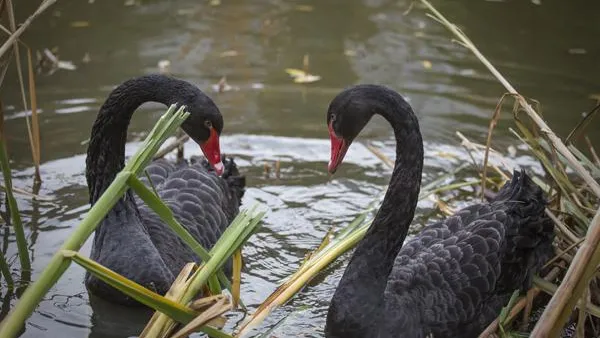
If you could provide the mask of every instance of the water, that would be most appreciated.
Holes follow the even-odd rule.
[[[389,85],[408,97],[418,115],[426,144],[424,183],[459,165],[466,156],[455,134],[457,130],[478,142],[484,140],[489,119],[503,89],[468,51],[451,42],[447,31],[417,8],[404,16],[409,2],[361,1],[223,1],[217,6],[190,1],[146,1],[140,6],[124,6],[123,1],[58,2],[28,30],[23,39],[34,49],[58,47],[61,59],[74,61],[77,71],[60,70],[50,76],[36,77],[42,136],[42,175],[44,182],[39,193],[52,200],[35,202],[19,194],[18,202],[26,223],[35,278],[89,208],[84,173],[86,142],[97,110],[112,87],[130,77],[156,71],[159,60],[171,60],[171,73],[198,85],[213,97],[225,116],[226,125],[221,149],[235,158],[247,177],[248,187],[243,203],[263,202],[270,208],[263,227],[244,249],[246,271],[243,275],[242,298],[253,309],[280,284],[283,278],[295,271],[305,254],[316,247],[330,226],[342,226],[374,199],[387,183],[390,171],[360,143],[355,144],[337,175],[331,179],[326,172],[329,148],[324,120],[327,104],[343,87],[355,83],[373,82]],[[590,110],[595,102],[587,97],[598,92],[599,26],[594,22],[600,4],[551,1],[510,3],[499,1],[433,2],[436,7],[458,24],[519,91],[543,103],[544,118],[560,136],[566,136],[584,112]],[[83,270],[73,265],[44,299],[27,324],[23,337],[122,337],[137,334],[144,315],[94,299],[94,312],[82,282]],[[321,274],[284,307],[272,314],[258,331],[264,331],[286,315],[294,313],[274,334],[278,336],[321,337],[327,305],[347,260],[346,255]],[[9,70],[2,90],[6,128],[16,187],[31,191],[33,173],[16,74]],[[126,153],[131,154],[164,109],[148,103],[133,117]],[[381,119],[375,118],[361,135],[361,142],[374,142],[390,156],[394,153],[390,127]],[[303,54],[310,54],[310,71],[323,77],[321,81],[308,85],[294,85],[283,69],[302,67]],[[520,145],[508,130],[511,120],[508,103],[493,142],[502,152],[510,145]],[[432,201],[420,201],[415,224],[435,211]],[[264,176],[263,167],[281,160],[281,178]],[[225,75],[233,89],[223,93],[213,92],[212,85]],[[17,15],[22,21],[37,2],[18,3]],[[14,236],[5,237],[6,255],[16,262]],[[186,144],[186,155],[200,154],[196,145]],[[514,161],[527,165],[533,162],[519,153]],[[232,328],[242,317],[234,314],[226,327]],[[600,134],[590,134],[593,143],[600,149]],[[81,251],[88,255],[90,240]],[[91,62],[81,62],[87,52]],[[589,128],[598,128],[597,120]]]

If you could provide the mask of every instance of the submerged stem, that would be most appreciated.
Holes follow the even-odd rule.
[[[4,182],[6,189],[6,195],[15,233],[21,267],[23,276],[29,276],[31,270],[31,266],[27,243],[22,222],[15,198],[12,191],[12,185],[11,172],[6,147],[4,142],[0,137],[0,164],[4,178]],[[22,278],[27,280],[30,278]]]

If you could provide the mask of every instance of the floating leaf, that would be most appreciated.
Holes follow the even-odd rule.
[[[290,76],[295,78],[296,77],[304,76],[307,74],[302,70],[301,70],[293,68],[286,68],[285,70]]]
[[[302,70],[292,68],[288,68],[284,70],[293,78],[295,83],[310,83],[318,81],[321,79],[321,76],[310,74]]]
[[[569,54],[580,55],[586,54],[587,53],[586,49],[582,48],[571,48],[568,50]]]
[[[431,69],[432,67],[432,63],[430,61],[426,60],[425,60],[421,62],[423,63],[422,64],[425,69]]]
[[[90,22],[88,21],[74,21],[70,23],[71,27],[80,28],[84,27],[88,27],[90,26]]]
[[[235,50],[227,50],[229,51],[225,51],[220,54],[220,57],[230,57],[239,55],[239,52]]]
[[[314,7],[309,5],[296,5],[295,8],[295,10],[303,12],[312,12],[314,9]]]

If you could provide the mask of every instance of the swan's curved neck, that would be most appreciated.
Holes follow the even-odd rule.
[[[148,75],[124,82],[115,89],[111,93],[100,109],[92,129],[86,160],[86,175],[90,196],[90,201],[93,205],[101,195],[112,182],[117,174],[124,166],[127,131],[133,113],[143,103],[152,101],[169,105],[177,101],[178,94],[176,89],[182,81],[158,75]]]
[[[382,204],[367,233],[358,245],[349,263],[333,298],[328,319],[328,326],[336,321],[345,326],[354,326],[359,336],[369,336],[377,325],[375,318],[381,318],[378,314],[382,309],[383,293],[395,259],[407,234],[414,215],[419,193],[423,163],[423,143],[417,119],[407,102],[395,100],[394,105],[388,104],[386,109],[376,109],[375,112],[383,116],[393,127],[396,141],[396,160],[389,186]],[[348,323],[349,318],[356,322]]]
[[[381,206],[377,213],[369,230],[359,247],[377,247],[381,259],[371,258],[373,262],[380,262],[372,267],[378,270],[378,275],[385,276],[386,281],[395,259],[405,239],[414,216],[420,190],[424,154],[422,137],[419,128],[418,120],[408,105],[402,109],[395,111],[387,111],[380,113],[392,124],[396,141],[396,157],[393,171],[388,188]]]

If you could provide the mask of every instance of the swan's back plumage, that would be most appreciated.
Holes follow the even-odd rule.
[[[205,249],[210,250],[239,211],[240,200],[243,195],[245,182],[244,177],[240,176],[236,166],[232,159],[225,160],[225,171],[222,177],[218,177],[205,159],[189,164],[185,162],[174,164],[160,158],[150,164],[147,168],[152,184],[143,176],[142,181],[149,187],[154,187],[161,198],[172,211],[176,218]],[[136,200],[142,220],[146,224],[153,243],[157,248],[166,264],[175,275],[182,269],[185,263],[198,260],[193,252],[160,218],[157,214],[136,196]]]
[[[384,309],[380,327],[380,337],[396,337],[399,332],[403,332],[403,337],[424,337],[431,333],[435,337],[476,337],[499,313],[501,307],[506,305],[515,289],[525,290],[530,287],[532,277],[552,254],[553,222],[543,213],[546,203],[541,190],[524,172],[515,172],[511,181],[506,184],[492,202],[472,205],[459,211],[455,215],[426,227],[413,238],[407,241],[398,254],[388,280],[384,295]]]
[[[129,191],[121,202],[116,205],[104,221],[102,231],[96,233],[94,246],[102,249],[92,249],[92,258],[115,271],[160,294],[164,294],[187,262],[201,262],[194,253],[171,229],[159,216],[136,195]],[[146,168],[152,184],[145,175],[140,175],[140,180],[151,189],[155,189],[160,197],[170,209],[178,222],[206,249],[210,250],[238,213],[245,186],[245,177],[240,175],[233,159],[225,159],[224,164],[225,170],[222,176],[218,177],[205,159],[191,164],[184,162],[175,165],[161,158],[150,163]],[[86,283],[93,293],[106,299],[125,304],[136,304],[133,300],[89,275],[86,279]],[[231,266],[229,262],[225,267],[228,274]]]

